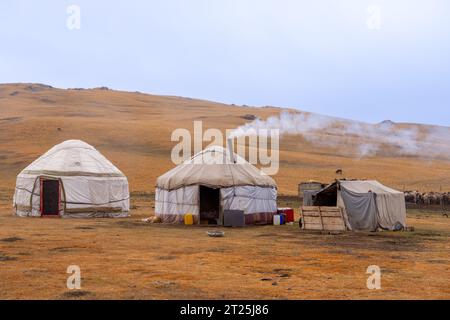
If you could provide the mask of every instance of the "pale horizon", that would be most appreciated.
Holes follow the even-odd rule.
[[[395,122],[420,123],[450,126],[450,43],[445,40],[450,38],[450,4],[442,0],[428,1],[385,1],[350,0],[338,2],[322,0],[312,3],[301,1],[215,1],[193,0],[188,3],[178,0],[161,2],[130,0],[125,3],[95,2],[83,0],[57,2],[45,0],[38,3],[29,0],[0,2],[0,35],[3,45],[0,55],[0,83],[41,83],[60,88],[88,88],[105,86],[116,90],[145,92],[150,94],[180,96],[240,105],[292,108],[337,117],[375,123],[389,119]],[[68,28],[74,16],[73,5],[79,9],[79,28]]]

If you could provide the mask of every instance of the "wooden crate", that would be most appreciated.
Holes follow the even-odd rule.
[[[302,229],[309,230],[339,231],[345,231],[346,227],[342,211],[339,207],[304,206],[301,209]]]

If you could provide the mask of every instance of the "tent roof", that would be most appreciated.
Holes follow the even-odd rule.
[[[162,175],[157,180],[156,186],[162,189],[171,190],[190,185],[203,185],[217,188],[224,187],[249,185],[273,187],[277,187],[275,181],[270,177],[248,162],[243,158],[233,153],[235,161],[232,161],[228,151],[222,147],[218,146],[213,146],[205,149],[198,153],[188,160]]]
[[[123,173],[117,168],[97,150],[92,146],[80,140],[67,140],[53,147],[40,157],[33,162],[22,171],[21,174],[38,175],[67,176],[92,176],[115,177],[124,177]]]
[[[392,189],[374,180],[357,180],[353,181],[349,180],[341,180],[339,182],[341,186],[350,191],[357,193],[367,193],[370,191],[377,194],[402,194],[402,192]]]
[[[342,187],[349,191],[356,193],[365,193],[372,192],[378,194],[403,194],[402,192],[395,190],[384,185],[375,180],[337,180],[326,186],[320,190],[316,191],[316,195],[333,193],[337,193],[336,192],[338,188],[338,184]]]

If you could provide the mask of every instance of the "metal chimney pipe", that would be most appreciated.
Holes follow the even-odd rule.
[[[234,153],[233,148],[233,138],[228,138],[227,140],[227,144],[228,148],[230,161],[233,163],[235,163]]]

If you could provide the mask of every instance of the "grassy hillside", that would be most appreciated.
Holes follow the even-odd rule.
[[[121,92],[104,88],[90,89],[59,89],[37,84],[2,84],[0,88],[0,188],[5,192],[13,190],[16,176],[26,165],[54,145],[68,139],[81,139],[94,146],[107,157],[129,177],[131,191],[154,191],[155,178],[174,166],[170,159],[170,152],[175,143],[170,140],[172,131],[177,128],[193,129],[193,120],[202,120],[205,128],[233,129],[250,121],[250,114],[262,119],[279,114],[283,109],[272,107],[261,108],[229,105],[208,101],[172,96],[160,96],[131,92]],[[319,146],[304,139],[298,135],[285,135],[280,141],[280,171],[275,177],[281,194],[296,194],[298,182],[312,179],[326,182],[334,179],[336,168],[342,169],[347,178],[372,178],[399,189],[415,189],[426,191],[450,190],[450,161],[442,157],[438,160],[424,159],[413,156],[395,156],[389,152],[383,152],[374,156],[361,158],[346,151],[349,146],[348,138],[341,144],[335,138],[329,146]],[[422,127],[418,125],[402,124],[402,128],[408,126]]]

